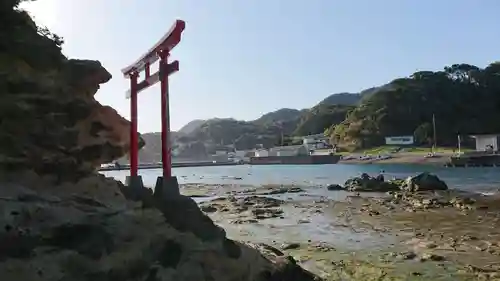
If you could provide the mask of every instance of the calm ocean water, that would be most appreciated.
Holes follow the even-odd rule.
[[[399,164],[393,165],[387,164],[375,165],[332,164],[334,165],[260,165],[256,166],[244,165],[229,166],[173,168],[173,174],[178,177],[179,183],[233,184],[257,185],[272,184],[293,184],[312,187],[328,185],[333,183],[342,184],[349,178],[364,173],[375,175],[383,171],[387,178],[403,178],[426,171],[436,174],[452,188],[485,193],[496,192],[500,187],[500,168],[452,168],[417,165],[403,165]],[[162,173],[161,169],[139,170],[146,186],[154,186],[157,177]],[[110,171],[102,173],[115,179],[123,181],[130,171]]]

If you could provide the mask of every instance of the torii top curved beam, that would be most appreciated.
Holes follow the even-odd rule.
[[[181,35],[185,28],[185,22],[182,20],[176,20],[176,21],[168,32],[147,52],[143,55],[135,62],[127,67],[123,68],[121,71],[125,77],[129,77],[131,73],[137,73],[142,71],[146,69],[146,66],[155,63],[159,58],[159,53],[163,51],[170,52],[181,40]]]

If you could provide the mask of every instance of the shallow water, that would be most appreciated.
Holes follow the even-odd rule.
[[[382,234],[371,229],[361,228],[355,229],[345,222],[342,218],[332,215],[329,211],[317,213],[312,212],[306,207],[296,208],[286,204],[280,207],[284,211],[283,218],[271,218],[248,224],[231,224],[225,216],[212,215],[212,218],[227,231],[229,237],[239,240],[246,240],[254,242],[273,243],[299,243],[303,244],[314,243],[324,243],[339,248],[352,250],[369,249],[374,249],[380,247],[385,247],[397,241],[394,236],[387,234]]]
[[[261,165],[257,166],[245,165],[229,166],[173,168],[173,174],[178,177],[179,183],[225,184],[248,185],[282,184],[289,185],[293,184],[298,186],[317,187],[335,183],[342,184],[350,177],[357,176],[362,173],[377,174],[384,170],[385,178],[402,178],[426,171],[432,172],[441,178],[452,188],[478,192],[495,192],[500,186],[500,168],[450,168],[433,166],[417,165],[385,164],[365,164],[361,165],[349,164],[334,164],[330,165]],[[157,177],[161,175],[161,169],[140,170],[145,186],[154,186]],[[129,171],[109,171],[102,173],[107,176],[114,177],[119,180],[124,181]],[[323,195],[330,195],[322,189],[312,192]]]

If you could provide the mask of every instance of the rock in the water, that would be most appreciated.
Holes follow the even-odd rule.
[[[331,184],[327,186],[327,189],[331,191],[333,191],[344,190],[344,189],[341,185],[337,184]]]
[[[445,182],[441,180],[436,176],[426,172],[425,172],[416,176],[408,178],[401,187],[402,190],[410,192],[422,191],[437,190],[447,190],[448,188]]]
[[[0,275],[3,280],[31,280],[35,281],[58,280],[166,280],[170,281],[197,280],[299,280],[303,281],[317,280],[315,276],[298,266],[292,258],[269,246],[246,244],[227,239],[223,231],[199,210],[192,199],[183,196],[156,204],[161,211],[156,208],[142,209],[136,203],[128,201],[120,192],[121,184],[97,175],[94,179],[87,179],[77,193],[69,186],[35,188],[13,183],[0,184],[0,209],[4,215],[0,219]],[[92,188],[93,181],[100,188]]]
[[[386,192],[390,191],[399,190],[399,186],[391,182],[387,182],[383,180],[383,177],[372,177],[365,173],[364,173],[359,177],[355,177],[347,180],[344,185],[344,188],[349,191],[356,192]]]
[[[281,249],[284,250],[289,250],[296,249],[300,248],[300,244],[298,243],[287,243],[282,245],[281,244]]]
[[[383,192],[396,191],[400,190],[404,192],[411,192],[437,190],[447,190],[448,188],[445,182],[441,180],[436,176],[428,173],[423,173],[413,177],[409,177],[408,179],[404,180],[397,179],[388,181],[384,181],[384,177],[380,175],[376,177],[372,177],[365,173],[358,177],[352,178],[346,181],[344,188],[349,191],[364,192],[370,191],[375,192]]]

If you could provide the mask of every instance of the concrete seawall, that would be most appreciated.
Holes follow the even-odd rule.
[[[227,166],[238,165],[238,163],[232,162],[182,162],[180,163],[173,163],[172,166],[173,168],[182,167],[192,167],[213,166]],[[129,170],[131,166],[127,164],[125,165],[113,166],[100,168],[98,171],[108,171]],[[162,165],[161,164],[151,163],[145,163],[143,164],[139,164],[139,169],[161,169]]]
[[[449,162],[446,165],[450,167],[493,167],[500,166],[500,155],[496,154],[491,154],[489,155],[464,155],[460,157],[451,157]]]
[[[338,163],[340,159],[340,155],[301,155],[297,156],[279,156],[257,157],[252,157],[249,164],[256,165],[288,164],[292,165],[305,164],[334,164]]]

